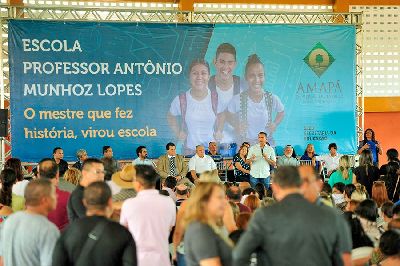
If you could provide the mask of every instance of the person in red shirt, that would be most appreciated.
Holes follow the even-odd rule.
[[[67,205],[70,194],[69,192],[63,191],[58,188],[59,180],[59,171],[58,166],[55,161],[49,158],[41,160],[38,167],[38,174],[39,178],[48,179],[56,186],[57,204],[56,209],[48,213],[48,217],[49,221],[53,222],[57,226],[60,231],[64,229],[68,224]]]

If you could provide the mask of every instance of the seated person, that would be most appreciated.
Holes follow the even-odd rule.
[[[221,155],[221,154],[218,153],[218,147],[216,142],[214,141],[210,141],[212,142],[209,142],[208,150],[206,154],[210,156],[215,162],[221,162],[223,159]]]
[[[317,156],[317,160],[322,162],[324,169],[326,169],[328,177],[329,176],[330,176],[334,170],[335,171],[339,166],[339,160],[341,156],[337,151],[337,147],[336,143],[330,143],[328,147],[329,152],[330,153],[319,156]]]
[[[116,172],[120,170],[120,166],[118,162],[118,161],[113,158],[113,151],[111,146],[103,146],[102,150],[103,152],[103,158],[100,160],[103,162],[104,166],[105,173],[104,180],[111,180],[112,175]]]
[[[62,177],[69,167],[68,168],[68,164],[64,159],[63,161],[64,155],[63,150],[61,147],[57,147],[53,149],[53,160],[55,161],[58,166],[59,174],[60,177]]]
[[[346,206],[346,201],[344,197],[345,185],[344,183],[338,182],[333,185],[332,192],[332,198],[337,208],[342,209]]]
[[[168,143],[166,146],[166,153],[158,158],[156,170],[161,177],[161,183],[169,176],[175,177],[178,184],[184,184],[191,188],[195,185],[186,177],[188,171],[188,167],[183,156],[176,153],[176,147],[174,143]]]
[[[133,161],[133,165],[148,165],[154,167],[154,165],[151,159],[148,159],[148,152],[146,147],[144,146],[140,146],[136,149],[136,153],[138,157]]]
[[[203,145],[199,145],[197,146],[196,147],[196,154],[190,159],[189,164],[189,169],[191,176],[194,181],[196,181],[200,175],[204,172],[209,171],[216,171],[217,173],[217,168],[215,163],[213,159],[209,156],[205,154],[205,150]]]
[[[82,170],[82,165],[83,163],[88,157],[86,150],[82,149],[80,149],[76,152],[76,156],[78,160],[72,167],[78,169],[78,170]]]
[[[317,160],[318,156],[319,155],[315,153],[315,149],[313,144],[309,143],[311,144],[308,144],[306,149],[303,155],[301,156],[300,161],[305,162],[307,162],[306,165],[311,165],[315,168],[318,173],[320,173],[320,161]]]
[[[178,209],[179,209],[182,203],[189,198],[190,194],[190,190],[189,187],[184,184],[179,184],[181,185],[176,186],[176,205]]]
[[[279,157],[277,160],[277,163],[278,167],[281,166],[299,166],[299,161],[297,160],[295,152],[292,146],[290,145],[286,145],[284,149],[284,155]]]
[[[162,190],[163,190],[167,191],[169,196],[173,199],[174,202],[176,202],[177,198],[176,199],[175,189],[176,191],[177,182],[176,178],[172,176],[168,176],[162,183]]]

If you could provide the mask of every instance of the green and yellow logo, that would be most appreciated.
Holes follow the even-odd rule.
[[[311,69],[319,78],[324,73],[335,60],[334,58],[324,46],[319,42],[318,42],[307,55],[303,60]]]

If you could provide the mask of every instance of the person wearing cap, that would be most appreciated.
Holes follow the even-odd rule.
[[[112,182],[113,184],[119,188],[119,189],[118,193],[113,193],[112,197],[114,202],[124,201],[125,200],[129,198],[132,198],[136,196],[136,191],[134,190],[133,181],[136,174],[135,167],[131,164],[126,164],[122,169],[122,170],[115,173],[113,175],[110,183]]]
[[[205,150],[204,146],[200,145],[196,145],[196,153],[189,161],[189,169],[192,178],[195,182],[201,174],[206,171],[213,171],[218,172],[216,164],[212,158],[208,155],[205,154]]]
[[[108,185],[103,182],[93,182],[85,188],[83,200],[86,207],[86,216],[73,222],[61,235],[54,249],[52,265],[56,266],[73,265],[89,265],[93,266],[108,265],[124,265],[137,266],[136,244],[129,231],[118,223],[109,220],[113,208],[111,191]],[[96,241],[89,251],[86,246],[89,241]]]
[[[277,160],[277,166],[299,166],[299,162],[296,157],[294,151],[293,147],[290,145],[286,145],[284,149],[284,155],[279,157]]]
[[[216,171],[206,171],[199,175],[198,182],[207,182],[222,183],[222,182]]]

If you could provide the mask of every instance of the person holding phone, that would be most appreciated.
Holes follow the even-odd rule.
[[[378,155],[382,155],[382,149],[380,146],[379,142],[375,139],[375,135],[374,131],[370,128],[369,128],[365,130],[364,135],[364,139],[359,143],[358,152],[359,156],[364,150],[370,150],[372,153],[374,166],[378,167],[379,163],[379,160]]]

